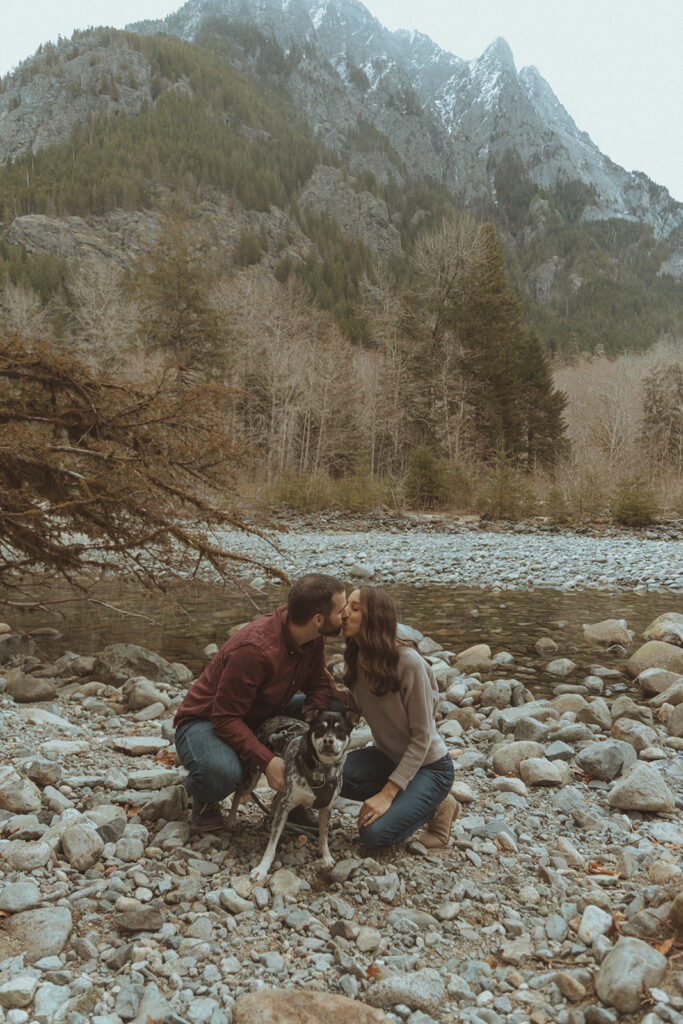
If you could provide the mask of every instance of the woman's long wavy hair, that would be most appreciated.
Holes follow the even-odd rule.
[[[359,590],[361,607],[363,615],[359,633],[347,639],[344,657],[345,665],[342,681],[350,690],[356,684],[359,665],[368,677],[369,685],[374,694],[379,696],[398,691],[400,686],[397,671],[399,653],[397,645],[397,615],[393,599],[383,590],[363,585]]]

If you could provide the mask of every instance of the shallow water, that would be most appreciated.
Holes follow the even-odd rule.
[[[609,618],[625,619],[638,638],[656,616],[665,611],[680,610],[680,600],[672,594],[586,591],[563,592],[547,589],[499,592],[467,588],[387,586],[397,604],[400,620],[422,631],[455,653],[474,643],[487,642],[495,653],[504,650],[513,654],[517,666],[535,668],[539,674],[536,685],[532,674],[522,676],[532,689],[544,690],[543,667],[551,659],[538,657],[533,646],[541,636],[550,636],[560,645],[556,657],[569,656],[583,668],[595,663],[620,669],[625,660],[584,644],[581,625]],[[96,590],[96,600],[127,610],[125,616],[101,604],[79,601],[34,611],[2,608],[13,628],[27,632],[42,626],[57,628],[61,635],[57,638],[37,637],[42,655],[49,660],[68,650],[92,655],[113,641],[136,643],[199,672],[206,661],[201,651],[211,642],[222,644],[231,628],[285,602],[286,590],[283,586],[267,586],[263,595],[253,594],[251,601],[245,593],[206,583],[197,583],[175,588],[170,596],[146,593],[130,585],[111,583]],[[330,654],[343,650],[343,642],[337,637],[328,642]],[[55,591],[51,595],[57,598],[69,595]],[[576,672],[570,681],[580,681]]]

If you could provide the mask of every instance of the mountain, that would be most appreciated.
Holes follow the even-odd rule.
[[[355,332],[358,279],[374,256],[407,266],[418,232],[460,206],[493,223],[508,245],[508,268],[518,293],[525,298],[527,319],[551,348],[604,346],[607,351],[645,347],[663,334],[683,332],[683,206],[645,176],[620,169],[581,131],[534,67],[517,71],[509,45],[499,38],[472,62],[445,52],[424,34],[386,30],[358,0],[192,0],[162,21],[136,23],[126,32],[91,30],[43,47],[0,84],[0,243],[77,258],[93,251],[125,266],[144,243],[148,212],[168,190],[193,194],[216,219],[215,246],[224,254],[256,260],[281,279],[294,268],[355,340],[368,340]]]
[[[138,32],[167,32],[194,42],[220,18],[238,24],[252,24],[276,40],[286,55],[302,54],[293,62],[287,83],[289,94],[329,147],[343,151],[360,117],[368,120],[389,138],[412,175],[435,177],[466,202],[493,196],[492,181],[500,161],[512,154],[519,158],[533,184],[550,191],[572,182],[585,186],[584,220],[617,217],[650,224],[657,238],[666,238],[683,227],[683,206],[644,175],[617,167],[576,125],[537,70],[531,66],[517,72],[509,45],[500,37],[475,61],[465,61],[447,52],[422,33],[386,30],[358,0],[190,0],[177,12],[164,19],[130,26]],[[390,161],[385,162],[384,175],[395,173]]]

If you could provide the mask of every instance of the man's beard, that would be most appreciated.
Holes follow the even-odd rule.
[[[328,637],[338,636],[341,633],[342,627],[341,623],[337,628],[333,626],[329,618],[326,617],[319,630],[320,635]]]

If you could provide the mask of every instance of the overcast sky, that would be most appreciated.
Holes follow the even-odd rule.
[[[536,66],[581,129],[587,131],[599,148],[627,170],[640,170],[667,187],[677,200],[683,201],[683,57],[683,0],[367,0],[366,6],[387,28],[419,29],[444,48],[467,60],[478,56],[498,36],[503,36],[512,48],[517,68],[532,64]],[[11,17],[4,16],[0,38],[0,74],[4,74],[46,41],[70,35],[75,28],[104,24],[120,27],[133,20],[161,17],[182,6],[173,0],[33,0],[26,9],[12,7]],[[0,9],[10,9],[10,0],[0,0]]]

